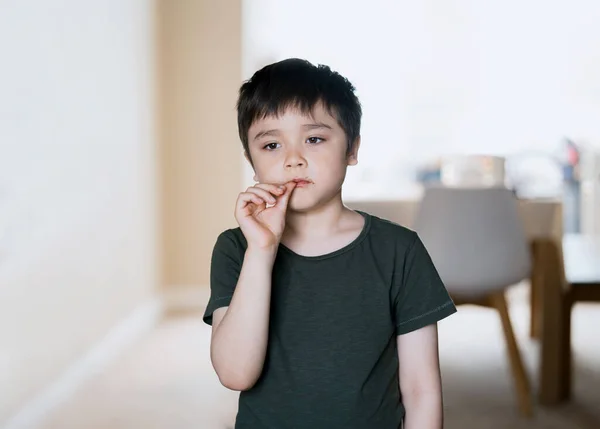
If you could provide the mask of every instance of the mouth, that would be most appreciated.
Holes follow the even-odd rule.
[[[311,180],[307,178],[296,178],[292,180],[292,181],[296,183],[296,188],[301,188],[306,187],[314,182]]]

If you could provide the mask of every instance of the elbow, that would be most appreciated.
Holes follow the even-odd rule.
[[[251,389],[256,383],[257,379],[247,376],[243,376],[235,374],[221,374],[217,372],[218,377],[221,384],[228,389],[234,391],[246,391]]]
[[[221,384],[227,389],[240,392],[250,390],[257,382],[262,372],[263,361],[247,358],[242,360],[238,359],[230,359],[231,353],[224,354],[218,353],[216,349],[211,347],[211,362]]]
[[[213,359],[213,367],[221,384],[229,390],[238,391],[246,391],[252,388],[256,383],[262,370],[257,368],[243,366],[230,362],[218,362]]]
[[[422,405],[426,407],[434,407],[441,406],[442,398],[442,393],[440,389],[433,386],[426,388],[414,386],[414,387],[401,389],[402,395],[402,400],[406,407],[411,408]]]

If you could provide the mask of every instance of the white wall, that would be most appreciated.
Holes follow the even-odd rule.
[[[157,281],[156,161],[153,114],[153,48],[153,4],[150,0],[83,2],[77,0],[29,1],[0,1],[0,414],[0,424],[66,368],[136,307],[153,296]]]
[[[596,118],[600,115],[600,3],[590,0],[476,2],[464,0],[426,0],[417,2],[381,0],[367,2],[246,0],[244,4],[244,73],[246,78],[263,64],[294,56],[329,65],[348,77],[355,85],[364,108],[363,139],[359,166],[350,172],[346,192],[360,193],[362,188],[369,192],[397,193],[404,172],[419,162],[443,153],[482,153],[502,155],[539,150],[549,152],[557,148],[563,136],[600,141]],[[362,185],[370,180],[375,185],[368,189]],[[386,183],[396,184],[392,190]]]

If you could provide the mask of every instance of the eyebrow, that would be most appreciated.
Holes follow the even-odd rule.
[[[280,134],[279,130],[275,129],[271,129],[271,130],[260,131],[260,132],[256,134],[256,135],[253,139],[254,141],[259,139],[263,137],[270,136],[277,136]]]
[[[307,130],[322,129],[326,129],[330,130],[334,129],[331,126],[321,122],[312,123],[304,124],[302,127]],[[273,129],[269,130],[259,131],[253,139],[255,141],[263,137],[274,136],[279,136],[281,132],[277,129]]]
[[[308,130],[324,128],[327,129],[332,130],[332,128],[331,126],[321,122],[316,122],[318,123],[314,123],[304,124],[303,127],[304,129],[308,129]]]

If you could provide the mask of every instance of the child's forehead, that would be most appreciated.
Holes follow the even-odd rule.
[[[309,109],[304,109],[294,106],[288,106],[282,109],[279,112],[269,113],[263,116],[256,118],[253,122],[251,128],[262,125],[269,124],[300,122],[314,122],[316,121],[337,122],[329,110],[318,104]]]

